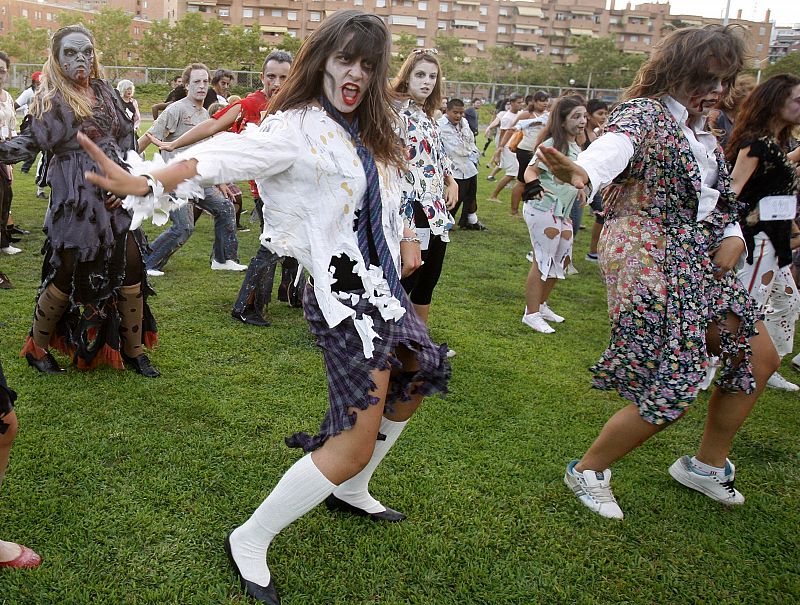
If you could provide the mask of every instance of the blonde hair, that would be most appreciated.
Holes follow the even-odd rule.
[[[43,76],[38,90],[34,98],[30,112],[34,118],[41,119],[45,113],[49,112],[53,106],[53,100],[59,93],[79,120],[86,119],[92,115],[92,105],[88,97],[72,84],[61,68],[58,57],[62,39],[73,32],[85,35],[94,47],[94,39],[90,31],[81,25],[71,25],[58,30],[52,35],[48,57],[42,68]],[[102,77],[96,47],[89,75],[90,80]]]
[[[437,80],[430,94],[423,104],[423,109],[428,117],[432,117],[435,111],[440,109],[442,85],[442,78],[441,67],[435,52],[433,49],[416,49],[410,53],[401,66],[397,75],[392,81],[390,85],[393,91],[404,95],[408,95],[408,87],[412,72],[417,63],[424,61],[434,64],[437,68]]]

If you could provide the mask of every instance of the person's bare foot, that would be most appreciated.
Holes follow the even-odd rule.
[[[29,548],[20,544],[0,540],[0,568],[4,568],[31,569],[39,566],[42,561],[41,557],[35,552]]]
[[[490,197],[486,200],[489,201],[497,203],[502,203],[502,200],[499,199],[495,197]]]
[[[7,562],[15,559],[22,553],[22,546],[16,543],[4,541],[0,540],[0,562]]]

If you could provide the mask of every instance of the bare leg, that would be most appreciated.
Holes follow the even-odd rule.
[[[518,181],[515,184],[511,194],[511,213],[515,215],[519,213],[519,208],[523,192],[524,192],[525,184]]]
[[[503,190],[510,181],[516,177],[505,175],[501,179],[498,183],[494,191],[489,199],[492,201],[499,201],[498,196]]]
[[[414,304],[414,308],[417,314],[423,322],[423,323],[427,324],[429,315],[430,308],[430,304],[426,305],[420,305]]]
[[[602,231],[603,225],[599,223],[595,222],[592,228],[591,241],[590,240],[589,254],[597,254],[599,239]]]
[[[5,428],[5,432],[0,435],[0,487],[2,484],[9,458],[12,445],[17,433],[18,427],[17,417],[14,411],[0,418],[1,427]],[[22,550],[20,545],[12,542],[8,542],[0,540],[0,562],[10,561],[16,558],[20,555]]]

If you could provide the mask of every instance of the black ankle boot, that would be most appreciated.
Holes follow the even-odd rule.
[[[138,374],[151,378],[155,378],[160,376],[160,372],[153,366],[148,357],[144,353],[134,358],[129,357],[122,351],[122,356],[125,363],[133,368]]]
[[[42,373],[52,375],[66,373],[65,369],[60,367],[55,359],[48,350],[43,358],[37,360],[30,352],[25,354],[25,357],[29,365]]]

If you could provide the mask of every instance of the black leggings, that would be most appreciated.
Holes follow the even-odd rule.
[[[441,273],[447,245],[438,235],[431,235],[428,249],[421,252],[424,264],[413,273],[401,281],[403,287],[408,294],[412,303],[416,305],[427,305],[431,303],[433,291],[439,280]]]

